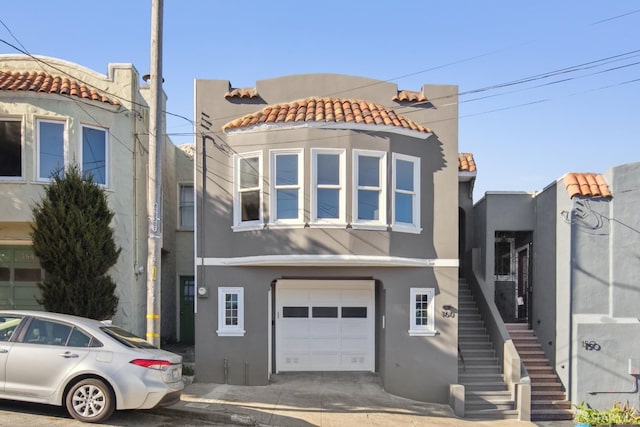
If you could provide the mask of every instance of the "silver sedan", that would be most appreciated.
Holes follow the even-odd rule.
[[[142,339],[118,327],[91,319],[55,313],[10,310],[0,312],[0,398],[55,405],[65,406],[72,417],[85,422],[100,422],[108,418],[114,410],[133,409],[148,409],[158,406],[169,405],[179,400],[184,386],[182,379],[182,356],[156,348]]]

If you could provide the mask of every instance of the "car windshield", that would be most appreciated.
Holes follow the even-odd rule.
[[[101,328],[105,333],[115,339],[115,340],[128,347],[134,348],[149,349],[156,349],[158,348],[149,343],[145,340],[121,328],[114,326],[106,326]]]

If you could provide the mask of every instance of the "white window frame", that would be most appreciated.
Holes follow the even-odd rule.
[[[311,148],[312,166],[310,191],[311,195],[310,208],[310,226],[320,226],[326,228],[343,228],[347,226],[346,219],[346,149],[329,149]],[[317,158],[319,154],[339,155],[339,181],[338,185],[329,185],[317,186]],[[318,203],[317,196],[317,190],[321,188],[334,189],[339,190],[338,205],[338,218],[318,218],[317,213],[317,207]]]
[[[59,124],[63,126],[63,139],[62,143],[63,155],[63,172],[67,165],[68,149],[66,141],[66,137],[67,125],[65,121],[61,120],[37,119],[36,121],[37,143],[36,170],[36,180],[43,182],[51,182],[53,178],[40,175],[41,171],[41,163],[42,141],[42,134],[40,126],[43,123],[50,123]]]
[[[410,336],[436,336],[435,321],[435,310],[434,306],[435,288],[410,288],[410,328],[408,332]],[[416,321],[416,310],[417,296],[426,294],[428,299],[427,316],[428,325],[418,325]]]
[[[412,156],[396,153],[392,153],[392,160],[393,165],[392,178],[392,230],[395,231],[419,234],[422,230],[420,222],[421,210],[421,203],[420,196],[421,192],[420,185],[421,162],[419,157]],[[409,192],[396,189],[397,167],[397,162],[400,160],[413,163],[413,191]],[[411,194],[413,198],[412,212],[413,222],[409,223],[396,222],[396,197],[397,193],[407,194]]]
[[[178,184],[178,228],[181,230],[193,230],[195,225],[195,189],[193,183],[184,182]],[[183,208],[188,208],[191,207],[191,216],[193,225],[189,226],[185,226],[183,223]],[[183,196],[183,190],[188,187],[192,188],[191,189],[192,197],[192,201],[190,205],[187,203],[183,203],[182,194]]]
[[[216,332],[218,336],[228,336],[233,337],[244,336],[246,332],[244,329],[244,287],[218,287],[218,328]],[[237,309],[238,325],[226,325],[225,307],[226,297],[228,295],[237,295]]]
[[[110,182],[110,133],[108,128],[106,128],[82,124],[80,131],[80,141],[79,145],[80,159],[80,165],[82,169],[82,173],[84,177],[84,129],[91,129],[103,131],[105,134],[105,165],[104,169],[105,173],[104,179],[104,183],[96,182],[96,174],[93,174],[94,178],[94,182],[102,187],[109,188]]]
[[[269,170],[270,176],[270,195],[269,218],[269,228],[288,227],[304,227],[304,201],[305,197],[304,186],[304,149],[277,149],[275,150],[270,150],[270,166]],[[298,155],[298,182],[294,185],[277,185],[276,180],[277,171],[276,158],[280,155]],[[294,218],[279,219],[277,216],[277,190],[286,190],[298,189],[298,216]]]
[[[0,121],[5,122],[20,122],[20,142],[21,150],[20,156],[21,168],[19,176],[4,176],[0,175],[0,181],[25,181],[25,161],[26,157],[25,150],[25,123],[21,117],[0,117]]]
[[[252,152],[234,154],[233,161],[233,171],[234,177],[233,190],[234,188],[233,197],[234,202],[233,207],[233,225],[232,229],[235,231],[241,231],[258,230],[264,228],[263,209],[263,155],[262,151],[254,151]],[[240,180],[240,161],[245,159],[258,157],[258,186],[250,189],[244,189],[244,191],[258,191],[259,195],[259,218],[256,220],[246,221],[242,221],[241,197]]]
[[[355,149],[353,151],[353,165],[352,169],[353,177],[352,208],[352,228],[376,230],[384,230],[388,229],[387,220],[387,153],[379,151]],[[379,161],[379,183],[378,187],[360,186],[358,181],[359,173],[359,157],[377,157]],[[378,205],[379,209],[378,216],[379,220],[358,220],[359,210],[359,190],[378,191]]]

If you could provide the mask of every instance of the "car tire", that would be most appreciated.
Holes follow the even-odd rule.
[[[79,381],[70,388],[65,398],[66,408],[70,415],[74,418],[83,422],[94,423],[104,421],[112,415],[115,409],[115,399],[111,389],[106,383],[101,380],[92,378],[88,378]]]

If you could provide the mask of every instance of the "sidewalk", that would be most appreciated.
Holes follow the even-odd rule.
[[[306,373],[284,374],[273,375],[271,384],[266,386],[237,386],[196,382],[187,386],[184,391],[180,402],[169,407],[154,409],[156,413],[228,424],[308,427],[313,425],[322,427],[358,425],[381,426],[460,426],[535,427],[534,423],[513,420],[483,421],[458,419],[454,416],[449,406],[415,401],[385,393],[378,377],[371,373]],[[572,426],[572,424],[540,423],[539,426]]]

